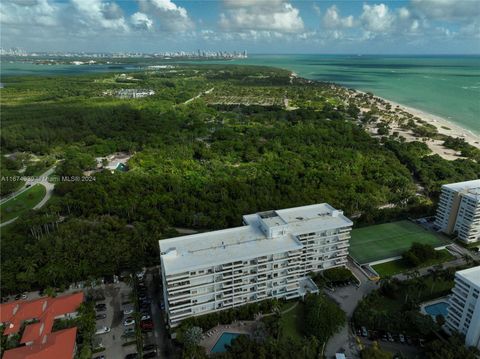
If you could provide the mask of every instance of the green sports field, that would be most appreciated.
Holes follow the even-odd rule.
[[[412,243],[417,242],[424,244],[428,244],[437,247],[450,243],[447,239],[441,235],[427,230],[420,226],[409,221],[402,221],[377,225],[352,230],[352,237],[350,241],[350,254],[358,263],[363,264],[401,255],[404,252],[409,249]]]

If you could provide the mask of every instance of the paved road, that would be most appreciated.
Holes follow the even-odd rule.
[[[163,313],[160,308],[160,301],[163,296],[160,287],[156,284],[161,282],[161,278],[159,276],[159,267],[150,268],[146,278],[147,288],[149,289],[149,293],[152,299],[151,308],[154,325],[154,341],[158,348],[157,355],[158,358],[168,358],[172,357],[173,347],[166,331]]]
[[[56,166],[53,166],[45,172],[38,176],[33,176],[25,182],[24,186],[15,192],[5,197],[0,200],[0,204],[2,204],[7,201],[15,197],[16,197],[31,187],[38,183],[43,185],[47,188],[47,192],[48,194],[48,189],[47,185],[52,185],[52,189],[53,188],[53,184],[49,183],[48,180],[48,176],[50,176],[55,170]]]
[[[46,193],[44,197],[38,204],[33,207],[34,210],[41,208],[51,197],[53,193],[54,188],[54,184],[48,181],[48,177],[54,173],[56,166],[53,166],[45,172],[39,176],[35,176],[30,179],[28,179],[23,187],[17,191],[11,194],[7,197],[2,199],[0,202],[2,204],[13,198],[17,198],[16,197],[32,187],[37,184],[43,185],[46,189]],[[1,224],[0,223],[0,228],[14,222],[18,217],[14,218]]]

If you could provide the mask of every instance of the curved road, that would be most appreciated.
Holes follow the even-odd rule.
[[[32,208],[35,210],[41,208],[51,197],[53,193],[54,185],[48,181],[48,177],[54,173],[56,166],[53,166],[45,172],[38,176],[32,176],[32,178],[27,180],[25,184],[22,188],[5,198],[3,198],[0,202],[1,205],[11,199],[16,197],[30,188],[37,184],[43,185],[46,189],[46,193],[43,199],[37,204]],[[14,222],[18,217],[14,218],[1,224],[0,223],[0,227],[7,225]]]

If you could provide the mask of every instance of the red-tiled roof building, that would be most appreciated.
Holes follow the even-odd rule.
[[[0,304],[0,321],[5,326],[4,335],[11,335],[19,332],[23,323],[27,322],[21,338],[20,343],[26,345],[13,349],[9,350],[4,353],[3,359],[17,359],[21,358],[36,359],[51,358],[66,359],[70,359],[74,357],[76,346],[76,328],[72,328],[55,332],[52,332],[53,323],[55,319],[64,318],[74,318],[78,308],[84,299],[83,293],[74,293],[76,294],[67,295],[54,298],[46,297],[33,300],[21,300],[9,303]]]

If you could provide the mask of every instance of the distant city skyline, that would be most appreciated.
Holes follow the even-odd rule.
[[[0,20],[2,31],[1,47],[5,48],[20,47],[27,51],[104,52],[141,52],[145,53],[206,50],[219,51],[246,51],[254,53],[394,54],[480,54],[480,2],[472,0],[332,1],[238,0],[206,1],[138,0],[117,1],[95,0],[7,0],[0,3]]]

